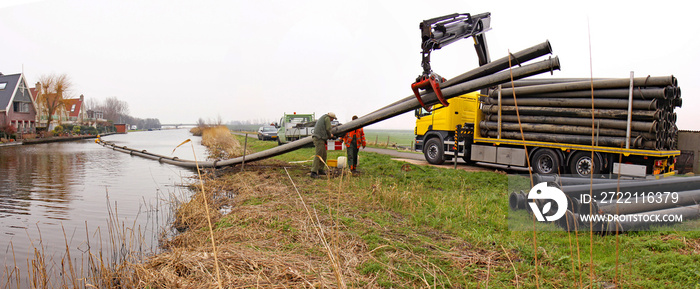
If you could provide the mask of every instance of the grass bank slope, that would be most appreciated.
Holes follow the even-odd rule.
[[[346,288],[535,288],[608,288],[613,285],[638,288],[698,288],[700,277],[700,232],[640,232],[608,237],[590,236],[588,232],[516,232],[508,230],[507,213],[508,180],[506,175],[492,172],[470,172],[412,165],[391,160],[388,156],[361,152],[360,175],[341,175],[333,178],[311,179],[307,175],[314,148],[305,148],[272,159],[245,165],[244,171],[239,167],[205,173],[203,189],[196,185],[194,197],[179,207],[177,227],[183,232],[162,242],[167,252],[152,257],[144,263],[135,265],[133,280],[139,280],[139,287],[164,288],[215,288],[220,285],[227,288]],[[277,144],[249,139],[247,151],[259,151]],[[212,226],[206,221],[207,211],[204,204],[208,205]],[[329,152],[329,158],[340,156],[345,152]]]

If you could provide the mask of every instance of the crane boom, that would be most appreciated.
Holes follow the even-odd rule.
[[[429,87],[433,89],[441,103],[445,106],[449,105],[442,97],[438,85],[446,80],[433,71],[430,64],[430,55],[432,51],[440,49],[459,40],[471,37],[474,39],[474,44],[479,60],[479,65],[482,66],[490,62],[490,58],[484,33],[490,29],[490,12],[480,14],[474,15],[467,13],[456,13],[422,21],[419,26],[421,33],[422,64],[423,72],[417,78],[411,87],[415,95],[421,104],[423,104],[418,90],[425,89]],[[430,108],[423,106],[429,112]]]

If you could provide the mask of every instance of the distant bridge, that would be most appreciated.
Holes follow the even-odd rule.
[[[198,125],[196,124],[185,124],[179,123],[181,124],[161,124],[161,127],[164,128],[168,128],[172,127],[176,129],[183,127],[195,127]]]

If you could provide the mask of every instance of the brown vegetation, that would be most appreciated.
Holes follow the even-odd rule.
[[[209,159],[227,159],[237,157],[243,155],[243,146],[235,139],[234,139],[229,129],[224,126],[217,126],[213,127],[207,127],[202,130],[202,144],[206,146],[209,152]]]
[[[211,215],[217,247],[222,282],[228,287],[235,288],[242,286],[279,287],[297,288],[302,287],[336,287],[339,278],[368,282],[369,278],[358,273],[354,268],[368,257],[368,250],[361,240],[351,234],[337,230],[338,224],[324,211],[310,210],[311,216],[307,213],[302,202],[310,203],[313,208],[320,202],[330,202],[327,194],[301,196],[294,193],[295,189],[280,171],[267,169],[248,171],[205,180],[207,186],[204,192],[199,191],[190,202],[182,205],[176,214],[178,227],[185,232],[163,243],[168,252],[156,256],[136,270],[137,278],[150,286],[166,288],[182,287],[215,288],[218,282],[214,274],[214,262],[205,215],[204,199],[210,200]],[[335,258],[341,262],[335,266],[328,256]],[[227,208],[231,211],[222,215],[221,208]]]

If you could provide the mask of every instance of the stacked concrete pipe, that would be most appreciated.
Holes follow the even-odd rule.
[[[652,223],[639,220],[643,216],[670,215],[682,216],[683,220],[688,220],[700,218],[700,177],[669,177],[661,179],[647,180],[628,180],[606,179],[574,178],[534,175],[536,183],[547,182],[549,186],[557,186],[567,195],[568,205],[564,216],[554,223],[568,231],[580,230],[585,231],[591,230],[603,235],[618,233],[635,230],[642,230],[648,228]],[[528,204],[527,193],[520,191],[520,193],[510,193],[509,204],[511,210],[530,209]],[[580,215],[597,216],[611,216],[610,220],[581,222]],[[542,200],[536,200],[540,209],[544,204]],[[589,194],[592,198],[582,198]],[[617,215],[618,221],[611,217]],[[570,184],[561,186],[556,184]]]
[[[682,106],[681,92],[676,78],[672,76],[658,77],[616,78],[598,79],[570,78],[538,80],[528,79],[515,82],[508,87],[500,90],[491,90],[488,97],[483,100],[485,104],[482,109],[485,115],[484,120],[479,124],[483,137],[497,137],[499,132],[498,116],[500,110],[501,122],[501,138],[520,138],[520,127],[526,140],[583,144],[591,144],[591,135],[595,134],[598,145],[616,147],[627,147],[629,100],[631,96],[630,148],[636,148],[660,150],[677,150],[677,132],[675,108]],[[516,103],[520,117],[519,122],[516,116]]]

